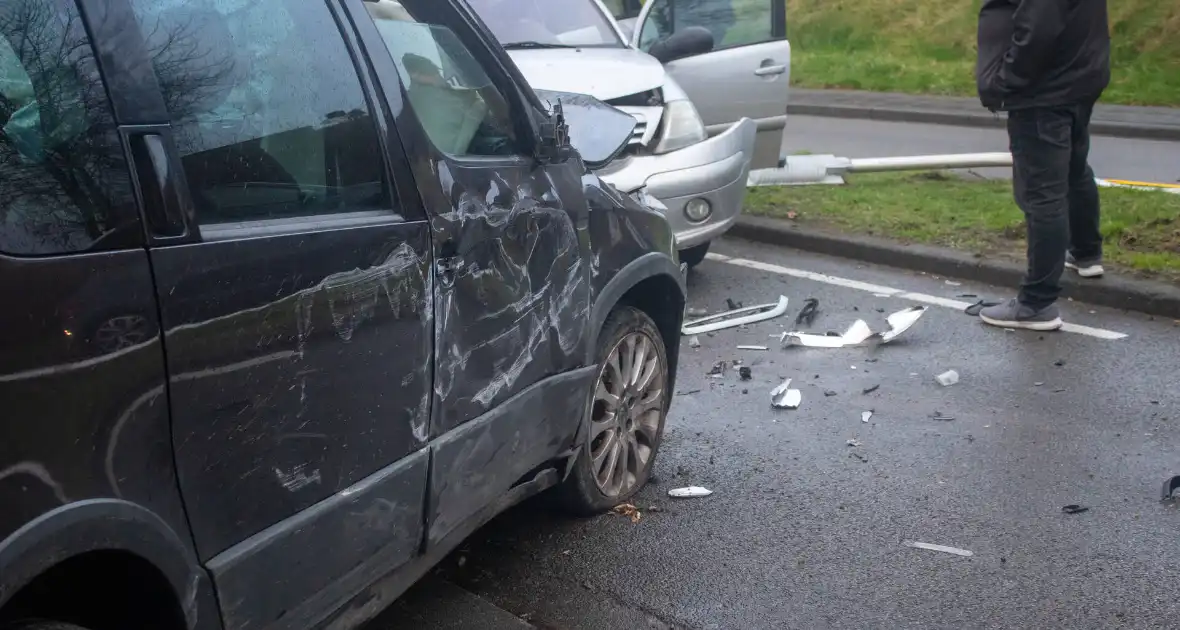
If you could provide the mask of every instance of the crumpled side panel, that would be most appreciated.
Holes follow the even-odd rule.
[[[656,251],[671,253],[674,249],[674,236],[665,218],[658,212],[636,202],[632,197],[621,192],[592,173],[585,173],[582,178],[584,197],[589,208],[589,223],[592,299],[596,299],[602,289],[618,271],[640,256]]]
[[[437,301],[434,433],[436,437],[490,410],[508,398],[540,380],[578,367],[582,360],[589,309],[589,271],[582,255],[586,248],[585,212],[575,163],[548,167],[516,166],[499,168],[458,166],[439,161],[439,185],[450,210],[434,215],[435,255],[439,262]]]

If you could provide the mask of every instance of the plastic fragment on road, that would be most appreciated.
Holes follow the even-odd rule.
[[[864,389],[863,390],[862,394],[866,395],[870,394],[876,391],[880,388],[880,384],[876,384]]]
[[[858,447],[862,446],[862,444],[859,440],[853,439],[848,439],[846,442],[847,446],[852,447]]]
[[[742,381],[749,381],[752,377],[752,373],[750,368],[745,366],[739,367],[739,376]]]
[[[1161,501],[1167,501],[1174,498],[1173,494],[1176,489],[1180,487],[1180,475],[1173,476],[1166,480],[1163,484],[1161,495]]]
[[[901,543],[908,547],[951,554],[966,557],[970,557],[975,556],[973,552],[968,550],[947,546],[907,540]]]
[[[715,363],[707,374],[709,376],[719,378],[723,377],[729,365],[727,361],[719,361]]]
[[[636,506],[628,503],[624,503],[615,506],[611,511],[618,515],[630,518],[632,523],[637,523],[642,519],[642,514]]]
[[[692,336],[689,340],[689,346],[692,348],[699,348],[701,345],[699,338],[696,336]]]
[[[695,335],[764,321],[778,317],[784,314],[788,307],[788,297],[780,296],[777,303],[740,308],[683,323],[681,335]]]
[[[785,382],[773,389],[770,394],[771,398],[771,407],[778,409],[797,409],[801,403],[801,391],[797,389],[790,389],[791,379],[786,379]]]
[[[740,345],[736,348],[740,350],[762,351],[766,351],[769,349],[767,346],[753,345]]]
[[[871,411],[866,411],[862,412],[861,417],[862,423],[868,423],[872,416],[874,412],[870,410]]]
[[[1083,513],[1089,511],[1090,508],[1088,507],[1076,504],[1070,504],[1062,507],[1062,511],[1067,514],[1078,514]]]
[[[819,300],[815,298],[807,298],[804,303],[804,307],[800,311],[795,320],[796,325],[806,325],[810,326],[814,321],[818,313]]]
[[[668,496],[675,498],[697,498],[711,495],[713,492],[706,488],[698,486],[690,486],[688,487],[676,488],[668,490]]]
[[[959,382],[959,374],[954,370],[950,370],[936,376],[936,381],[941,385],[945,387],[954,385]]]
[[[912,327],[927,310],[927,306],[913,306],[886,316],[889,330],[875,334],[864,320],[857,319],[842,335],[821,335],[796,331],[783,333],[780,338],[780,342],[784,347],[797,346],[820,348],[838,348],[887,343],[892,341]]]

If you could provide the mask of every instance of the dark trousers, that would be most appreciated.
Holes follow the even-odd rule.
[[[1038,309],[1050,305],[1058,298],[1067,249],[1079,260],[1100,258],[1102,251],[1102,239],[1099,229],[1099,197],[1093,171],[1088,162],[1090,143],[1089,126],[1094,103],[1067,106],[1015,110],[1008,113],[1010,148],[1014,160],[1013,181],[1016,202],[1026,216],[1028,268],[1018,297],[1021,302]]]

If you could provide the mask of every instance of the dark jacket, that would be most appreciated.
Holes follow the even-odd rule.
[[[1076,104],[1096,100],[1110,81],[1110,41],[1106,0],[983,0],[979,17],[976,77],[980,99],[984,106],[994,111]]]

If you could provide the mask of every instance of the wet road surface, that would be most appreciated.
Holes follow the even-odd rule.
[[[1063,316],[1081,332],[1015,333],[989,329],[951,305],[980,298],[1008,298],[1012,291],[905,272],[731,240],[717,244],[714,252],[738,261],[707,260],[689,279],[690,307],[724,311],[726,297],[750,305],[791,298],[787,317],[701,337],[699,350],[682,341],[681,380],[656,467],[656,480],[635,501],[644,515],[638,523],[613,514],[585,520],[564,519],[536,500],[511,511],[476,534],[443,564],[442,584],[541,627],[568,630],[632,628],[750,629],[868,627],[894,628],[1175,627],[1180,589],[1180,510],[1159,503],[1160,484],[1180,468],[1180,329],[1174,322],[1063,301]],[[813,332],[842,331],[857,317],[882,330],[886,314],[916,304],[912,297],[938,303],[897,342],[875,349],[779,349],[770,335],[788,329],[807,296],[821,301]],[[437,596],[436,576],[369,629],[497,627],[460,625],[460,608]],[[769,391],[789,376],[803,393],[802,407],[795,411],[770,409]],[[716,362],[737,360],[752,368],[752,380],[743,383],[732,367],[721,379],[705,375]],[[704,499],[671,500],[666,490],[686,485],[704,485],[716,493]],[[902,546],[904,539],[951,546],[975,553],[966,557]],[[933,377],[954,368],[960,383],[944,388]],[[432,623],[404,624],[410,614],[434,614]],[[740,344],[769,345],[767,352],[738,351]],[[1091,508],[1082,514],[1062,513],[1068,503]],[[884,286],[910,297],[877,297]]]

